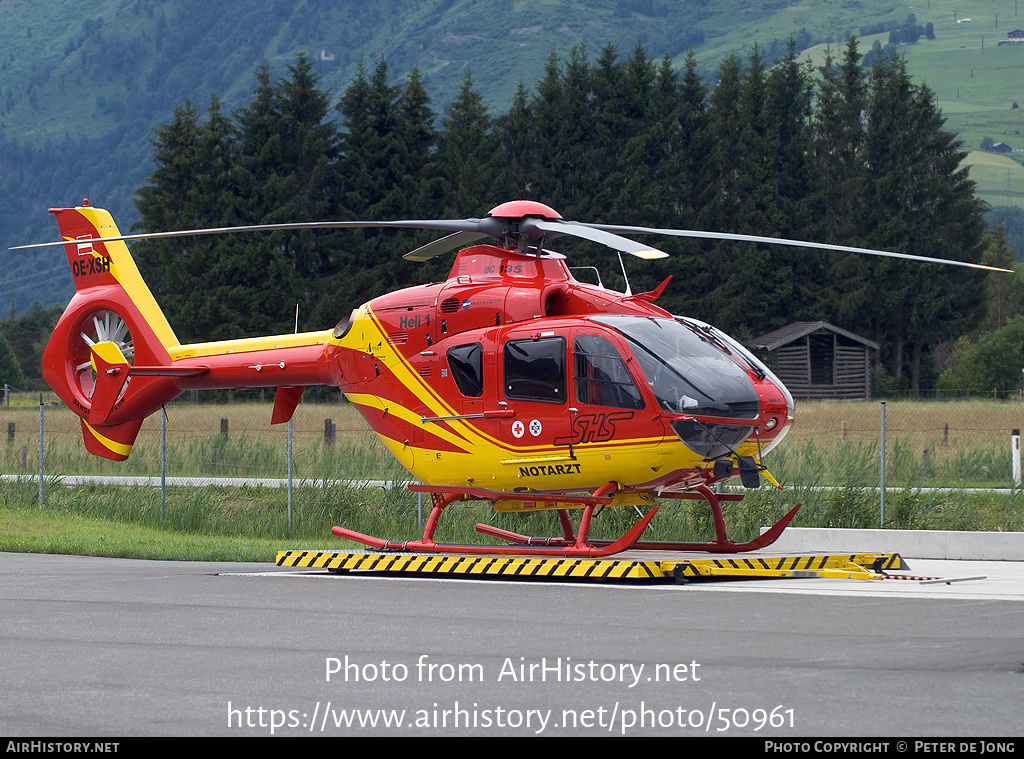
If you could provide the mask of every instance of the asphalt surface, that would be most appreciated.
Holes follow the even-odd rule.
[[[963,579],[947,584],[823,579],[632,585],[334,575],[255,564],[181,563],[0,553],[0,736],[52,736],[475,735],[722,735],[786,741],[809,736],[915,737],[1020,737],[1024,670],[1024,563],[911,561],[911,574]]]

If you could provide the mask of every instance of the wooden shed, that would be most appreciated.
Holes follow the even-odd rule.
[[[870,351],[879,349],[878,344],[828,323],[819,321],[794,323],[750,341],[747,345],[760,356],[787,387],[796,399],[834,398],[868,400],[870,396]]]

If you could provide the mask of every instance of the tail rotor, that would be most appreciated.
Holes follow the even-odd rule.
[[[168,377],[151,376],[130,378],[129,374],[136,361],[151,368],[171,365],[168,350],[179,343],[143,280],[126,246],[122,241],[99,243],[98,239],[118,232],[109,212],[88,206],[72,209],[51,209],[58,223],[77,291],[55,327],[43,355],[43,377],[60,399],[80,417],[86,447],[95,454],[118,461],[127,458],[144,418],[181,392]]]
[[[85,398],[91,399],[96,385],[96,369],[93,357],[93,347],[101,342],[113,343],[130,366],[134,361],[134,346],[129,323],[115,311],[103,309],[87,315],[83,321],[83,326],[78,335],[79,340],[74,350],[74,383]]]

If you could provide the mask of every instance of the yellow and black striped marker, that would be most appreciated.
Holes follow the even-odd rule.
[[[673,579],[680,582],[711,577],[761,578],[812,577],[852,579],[884,579],[883,571],[907,568],[898,554],[859,554],[792,556],[752,556],[720,558],[646,558],[636,553],[601,559],[513,556],[492,556],[388,552],[354,553],[327,551],[278,551],[276,566],[327,570],[334,573],[357,572],[571,579],[658,580]]]

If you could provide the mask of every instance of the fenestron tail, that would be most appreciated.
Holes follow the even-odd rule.
[[[56,216],[77,291],[57,324],[43,354],[43,378],[63,402],[82,418],[82,430],[87,450],[97,455],[116,460],[127,459],[144,418],[180,392],[166,376],[128,376],[131,365],[166,366],[172,364],[168,351],[179,342],[141,276],[124,241],[95,243],[90,240],[120,235],[109,212],[86,205],[77,208],[49,209]]]
[[[294,411],[306,385],[339,383],[325,353],[334,341],[330,330],[181,346],[144,281],[123,241],[96,242],[99,238],[120,236],[109,212],[85,205],[71,209],[51,209],[57,220],[77,291],[62,315],[43,354],[43,377],[61,400],[81,417],[85,448],[98,456],[123,461],[130,453],[144,419],[187,389],[249,387],[277,387],[272,423],[286,422]]]

